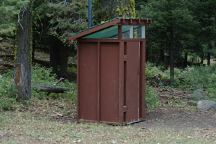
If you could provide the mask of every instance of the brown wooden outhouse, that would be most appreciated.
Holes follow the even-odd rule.
[[[105,23],[86,30],[70,38],[71,41],[78,41],[78,76],[77,80],[78,84],[78,119],[80,120],[98,122],[115,123],[120,124],[137,122],[143,120],[145,117],[145,102],[144,98],[145,92],[145,56],[146,52],[145,41],[145,26],[149,24],[151,21],[147,19],[125,19],[117,18],[109,22]]]

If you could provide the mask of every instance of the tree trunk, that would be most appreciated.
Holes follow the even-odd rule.
[[[35,55],[35,45],[33,43],[32,48],[32,60],[34,63]]]
[[[68,61],[69,54],[70,52],[69,53],[69,48],[65,46],[63,46],[61,52],[59,53],[60,55],[59,66],[60,64],[60,71],[61,69],[60,74],[61,76],[66,78],[67,76]]]
[[[18,100],[27,100],[31,98],[31,68],[32,56],[31,58],[32,52],[32,26],[31,9],[30,7],[21,9],[21,11],[19,15],[18,26],[17,37],[18,45],[17,43],[16,58],[15,78],[15,82],[18,92]]]
[[[208,46],[207,60],[207,65],[210,66],[211,62],[211,51],[214,47],[214,43],[215,42],[211,41]]]
[[[207,65],[210,66],[210,65],[211,61],[210,63],[211,57],[211,55],[209,51],[207,54]]]
[[[164,64],[164,57],[165,59],[164,53],[164,49],[162,47],[160,50],[160,55],[158,60],[157,65],[162,64]]]
[[[175,46],[174,39],[174,33],[173,18],[173,13],[170,9],[169,11],[170,21],[170,26],[169,30],[170,34],[169,49],[169,55],[170,71],[170,79],[171,85],[174,81],[174,60],[175,62],[174,55],[174,50]],[[168,1],[169,5],[172,5],[171,0]]]
[[[53,69],[53,71],[57,73],[58,69],[58,65],[59,55],[58,57],[59,53],[59,47],[57,46],[51,45],[50,50],[50,62],[51,66]]]
[[[203,65],[204,61],[204,53],[202,52],[201,56],[201,60],[200,64]]]
[[[188,52],[185,52],[184,59],[184,67],[187,67],[188,63]]]
[[[173,27],[172,25],[171,32],[170,38],[171,37],[170,39],[172,40],[168,43],[170,43],[169,48],[169,52],[170,60],[169,58],[170,62],[169,60],[170,66],[170,80],[172,84],[174,81],[174,60],[175,62],[174,57],[174,43],[173,39],[174,41],[173,31]]]
[[[172,84],[174,81],[174,56],[173,47],[170,47],[170,80]]]
[[[50,48],[50,61],[52,68],[53,66],[54,73],[55,71],[58,75],[59,76],[63,77],[67,77],[68,58],[70,53],[69,48],[65,46],[64,45],[61,41],[54,37],[51,37],[50,35],[49,39],[50,43],[52,43],[51,47]]]

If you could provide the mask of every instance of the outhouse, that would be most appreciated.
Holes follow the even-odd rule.
[[[144,98],[145,94],[145,56],[146,52],[145,39],[145,26],[151,23],[151,21],[147,19],[125,19],[117,18],[113,20],[86,30],[74,36],[69,38],[72,41],[78,41],[78,66],[77,78],[78,88],[78,121],[86,121],[101,122],[123,124],[137,122],[143,120],[145,117],[145,102]]]

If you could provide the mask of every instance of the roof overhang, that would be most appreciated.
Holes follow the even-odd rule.
[[[73,41],[80,38],[85,36],[96,32],[110,27],[112,26],[119,25],[148,25],[153,22],[152,21],[151,19],[126,19],[120,18],[116,18],[112,20],[113,21],[107,22],[102,24],[88,29],[79,33],[78,34],[71,37],[69,37],[69,41]]]

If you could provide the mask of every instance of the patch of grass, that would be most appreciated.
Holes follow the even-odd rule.
[[[9,134],[1,139],[0,143],[5,144],[9,144],[14,143],[18,144],[29,143],[33,144],[35,143],[40,144],[44,143],[48,144],[57,143],[65,144],[72,143],[81,143],[96,144],[94,143],[111,144],[117,143],[124,144],[138,144],[142,143],[155,144],[195,144],[207,144],[216,142],[216,137],[214,134],[215,131],[209,132],[207,137],[201,131],[194,129],[183,129],[183,131],[176,131],[167,127],[168,128],[160,127],[149,128],[147,129],[131,125],[129,126],[114,126],[99,124],[93,124],[61,123],[54,121],[52,121],[47,118],[34,117],[31,113],[21,113],[19,112],[15,113],[9,112],[5,112],[0,115],[0,120],[5,118],[7,122],[0,126],[0,132],[7,133]]]
[[[0,111],[3,110],[10,110],[14,109],[16,101],[16,97],[17,97],[15,86],[14,87],[13,82],[12,75],[13,75],[12,71],[8,71],[8,72],[2,75],[0,75]]]
[[[159,96],[156,92],[151,86],[147,85],[146,90],[146,94],[145,98],[147,105],[147,107],[151,110],[156,108],[160,106],[160,100]]]
[[[14,109],[16,104],[16,100],[13,98],[1,97],[0,100],[0,109],[6,111],[13,110]]]

